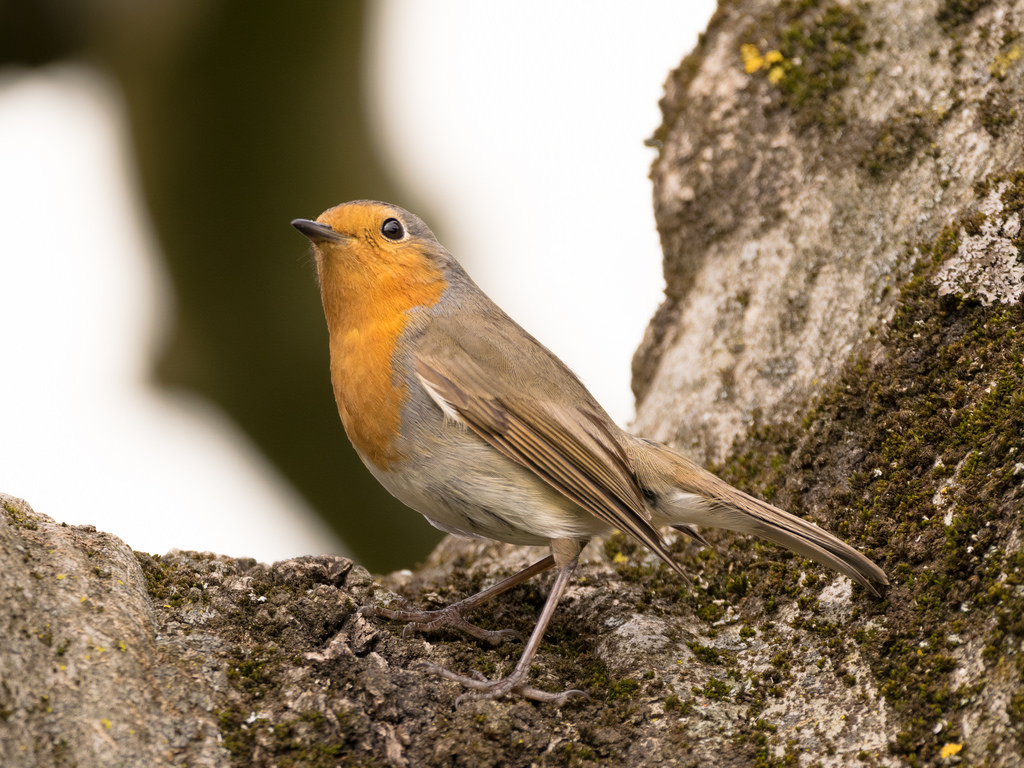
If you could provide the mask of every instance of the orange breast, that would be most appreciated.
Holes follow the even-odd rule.
[[[349,439],[364,458],[383,470],[391,468],[403,458],[396,444],[401,422],[401,410],[408,394],[404,378],[393,370],[397,342],[409,323],[408,310],[417,307],[430,307],[438,301],[448,284],[436,267],[425,273],[421,262],[415,272],[391,268],[376,274],[331,274],[329,267],[321,274],[321,287],[330,336],[332,382],[339,413]]]

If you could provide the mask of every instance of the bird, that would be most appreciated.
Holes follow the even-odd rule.
[[[401,610],[368,605],[366,614],[409,623],[407,629],[429,632],[450,626],[492,644],[517,635],[513,630],[485,630],[468,622],[463,615],[513,587],[554,567],[556,573],[550,591],[514,670],[498,679],[462,675],[439,665],[427,664],[427,670],[467,689],[455,702],[516,696],[557,705],[585,692],[575,689],[552,693],[529,685],[531,663],[557,605],[573,575],[583,548],[592,538],[618,530],[648,548],[678,575],[687,575],[671,555],[659,528],[674,528],[707,546],[698,528],[715,527],[758,536],[839,572],[880,597],[889,580],[872,560],[824,529],[737,489],[667,445],[633,435],[617,426],[568,366],[507,315],[476,284],[420,218],[396,205],[359,199],[330,208],[313,220],[297,218],[290,223],[311,242],[329,337],[331,382],[342,424],[359,458],[384,488],[443,532],[515,544],[549,546],[548,556],[475,595],[438,610]]]

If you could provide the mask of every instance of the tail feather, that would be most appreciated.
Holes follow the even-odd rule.
[[[687,458],[658,443],[643,440],[636,450],[631,451],[638,480],[653,499],[653,522],[657,525],[667,525],[679,528],[694,525],[723,528],[758,536],[833,569],[857,582],[876,595],[880,595],[889,582],[883,571],[863,554],[823,529],[734,488]]]
[[[690,525],[684,524],[674,524],[672,527],[698,542],[702,546],[710,548],[711,546],[709,542],[701,535],[699,531],[694,528]]]

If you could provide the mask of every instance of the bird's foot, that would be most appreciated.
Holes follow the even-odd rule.
[[[477,673],[472,677],[460,675],[436,664],[426,662],[420,665],[423,670],[453,681],[473,690],[466,692],[456,699],[456,706],[473,701],[498,699],[504,696],[514,694],[529,699],[561,706],[572,697],[579,696],[589,698],[588,694],[578,689],[567,690],[559,693],[552,693],[528,686],[525,682],[528,672],[520,674],[518,670],[507,677],[492,681]]]
[[[487,630],[472,624],[465,620],[461,614],[462,602],[458,602],[442,609],[418,611],[388,609],[378,606],[366,606],[359,610],[361,614],[369,616],[378,616],[392,620],[408,622],[403,631],[403,636],[407,637],[413,632],[433,632],[450,627],[464,632],[490,645],[498,645],[509,639],[522,640],[522,635],[513,629]]]

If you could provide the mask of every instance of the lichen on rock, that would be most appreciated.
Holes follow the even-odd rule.
[[[960,243],[955,256],[944,262],[934,279],[940,296],[953,295],[976,299],[987,307],[994,303],[1015,304],[1024,297],[1024,255],[1021,250],[1021,213],[1018,209],[1003,215],[1004,208],[1002,197],[1011,185],[1005,181],[999,184],[977,208],[982,220],[975,223],[977,234],[961,231]]]

